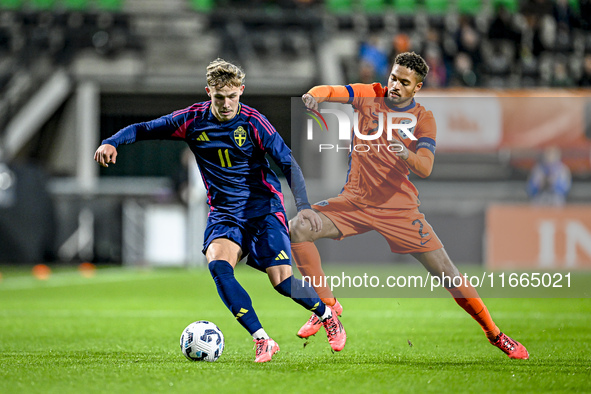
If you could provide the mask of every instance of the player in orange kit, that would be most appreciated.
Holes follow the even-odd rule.
[[[388,140],[386,131],[370,143],[383,149],[358,154],[354,149],[350,155],[347,181],[341,194],[312,206],[322,219],[322,225],[318,226],[296,219],[290,221],[292,255],[302,275],[313,278],[324,278],[320,256],[314,242],[321,238],[341,239],[374,230],[381,234],[387,241],[393,253],[411,254],[434,276],[455,278],[462,275],[450,259],[437,235],[419,210],[418,191],[408,178],[409,170],[424,178],[430,175],[433,167],[436,144],[436,124],[432,114],[414,100],[414,96],[421,88],[429,69],[423,58],[415,53],[406,52],[397,55],[386,88],[379,83],[338,86],[316,86],[301,97],[308,109],[317,110],[319,103],[327,101],[351,104],[358,114],[359,133],[372,137],[377,135],[377,114],[400,112],[402,116],[394,119],[393,123],[408,123],[412,114],[416,119],[416,125],[392,133],[393,140]],[[525,347],[499,330],[477,292],[469,283],[462,282],[457,288],[451,280],[444,284],[457,303],[479,323],[490,342],[499,348],[511,358],[526,359],[530,356]],[[342,307],[327,286],[315,287],[322,300],[338,314],[342,314]],[[315,334],[322,325],[315,314],[300,330],[298,336],[305,338]],[[351,146],[368,142],[352,133]],[[315,284],[322,280],[314,279]]]

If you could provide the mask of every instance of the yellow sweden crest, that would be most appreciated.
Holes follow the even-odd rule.
[[[235,130],[233,136],[236,143],[240,148],[245,142],[246,140],[246,132],[242,126],[240,126]]]

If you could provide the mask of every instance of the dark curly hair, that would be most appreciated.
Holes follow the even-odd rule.
[[[407,68],[414,71],[419,78],[419,82],[423,82],[427,75],[429,71],[429,67],[423,58],[419,55],[414,52],[406,52],[396,55],[394,63]]]

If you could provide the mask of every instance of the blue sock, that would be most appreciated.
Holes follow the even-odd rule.
[[[263,328],[253,308],[251,299],[246,291],[235,278],[233,267],[227,261],[221,260],[214,260],[209,263],[209,269],[216,284],[219,295],[222,300],[238,321],[251,335],[258,330]]]
[[[291,297],[295,302],[303,306],[307,309],[313,312],[320,317],[324,315],[326,308],[325,304],[321,301],[313,287],[306,281],[297,279],[293,275],[274,287],[280,294],[281,294],[287,297]]]

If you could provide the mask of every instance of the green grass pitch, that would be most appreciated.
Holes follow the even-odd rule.
[[[243,393],[340,392],[567,392],[591,391],[591,299],[514,299],[490,298],[485,301],[499,327],[529,348],[530,360],[510,360],[499,350],[488,344],[478,325],[449,298],[383,298],[379,299],[343,298],[344,312],[342,319],[348,334],[348,342],[342,353],[332,353],[322,330],[305,345],[295,334],[310,314],[290,300],[275,293],[265,275],[239,265],[237,277],[252,296],[254,305],[267,332],[280,344],[281,350],[270,363],[254,364],[253,340],[228,311],[218,297],[214,284],[206,270],[166,269],[139,271],[113,268],[99,269],[93,278],[84,278],[72,269],[59,270],[47,281],[34,280],[28,272],[0,267],[3,275],[0,285],[0,393],[32,393],[239,392]],[[190,362],[179,351],[179,337],[184,327],[195,320],[211,320],[222,329],[226,340],[226,351],[216,363]]]

